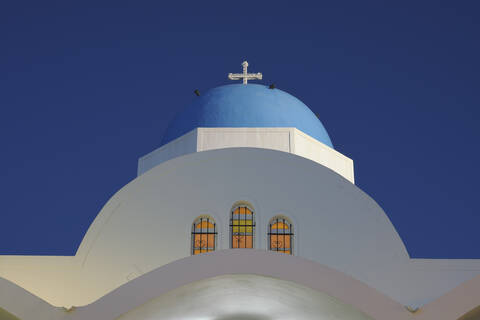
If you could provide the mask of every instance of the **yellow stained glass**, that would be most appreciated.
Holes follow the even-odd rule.
[[[253,231],[253,220],[249,220],[235,219],[236,220],[232,220],[232,232],[235,233],[252,233]]]

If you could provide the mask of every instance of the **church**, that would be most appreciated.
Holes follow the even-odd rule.
[[[192,96],[192,103],[180,112],[170,124],[157,149],[141,157],[138,162],[138,176],[110,198],[93,221],[74,256],[0,256],[0,319],[41,320],[174,320],[314,320],[469,320],[480,319],[480,259],[411,259],[402,240],[384,211],[375,201],[355,185],[353,160],[335,150],[328,133],[318,118],[301,100],[273,85],[254,84],[248,81],[262,80],[262,73],[248,73],[248,64],[245,60],[242,73],[228,74],[230,80],[243,82],[220,86]]]

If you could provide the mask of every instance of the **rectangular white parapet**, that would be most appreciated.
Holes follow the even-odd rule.
[[[349,158],[310,136],[295,128],[284,127],[286,128],[197,128],[144,156],[139,159],[138,164],[138,176],[161,163],[179,156],[197,152],[225,148],[246,147],[270,149],[291,153],[311,160],[331,169],[353,183],[354,179],[353,161]]]

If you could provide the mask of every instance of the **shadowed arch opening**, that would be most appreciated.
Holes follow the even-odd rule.
[[[293,237],[294,239],[293,225],[288,217],[278,215],[272,218],[269,223],[268,228],[268,249],[271,251],[281,252],[287,254],[293,254]]]
[[[208,216],[201,216],[196,219],[192,225],[192,232],[191,237],[192,245],[191,254],[194,255],[202,253],[210,252],[215,251],[216,247],[217,239],[217,231],[216,224],[214,219]]]
[[[238,202],[232,207],[230,217],[230,248],[254,248],[255,230],[255,215],[253,207],[245,202]]]

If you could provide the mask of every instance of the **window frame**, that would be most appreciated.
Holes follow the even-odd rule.
[[[238,202],[231,208],[230,212],[229,227],[230,233],[229,235],[230,249],[254,249],[256,237],[255,238],[256,221],[256,217],[255,211],[251,205],[244,202]],[[234,239],[235,233],[243,233],[243,236],[251,236],[251,247],[246,246],[248,241],[245,239],[244,243],[244,247],[239,247],[240,242],[237,239],[237,247],[234,247]],[[251,219],[246,219],[247,213],[243,213],[244,216],[242,220],[240,216],[238,219],[234,219],[235,210],[239,210],[238,216],[243,215],[239,212],[241,208],[248,209],[251,213]],[[234,232],[234,227],[241,229],[243,228],[244,232]],[[251,228],[251,235],[246,235],[248,228]],[[235,224],[234,221],[235,221],[244,222],[243,224]],[[249,221],[249,223],[246,222]]]
[[[214,218],[207,215],[203,215],[198,217],[193,221],[191,231],[191,255],[195,255],[205,253],[216,251],[217,247],[218,237],[218,230],[216,226],[216,222]],[[201,235],[206,235],[206,245],[204,250],[201,244],[203,236]],[[209,248],[209,235],[213,235],[213,246]],[[201,226],[206,221],[207,228],[200,227],[200,231],[197,231],[197,227],[200,223]],[[197,239],[196,235],[200,235],[200,246],[196,246]],[[213,231],[211,230],[212,228],[208,225],[213,223]],[[202,231],[206,228],[206,232]],[[201,252],[196,252],[198,250]]]
[[[288,217],[281,215],[276,215],[269,220],[267,232],[267,251],[279,252],[291,255],[294,255],[294,239],[295,235],[294,230],[294,226],[292,222]],[[283,237],[283,245],[279,250],[278,246],[274,248],[272,246],[272,236],[275,236],[277,240]],[[282,227],[283,232],[279,232],[279,227],[275,228],[277,232],[273,232],[272,226],[279,223],[282,223],[284,227],[286,225],[289,227],[287,228]],[[289,237],[289,248],[285,247],[286,237]],[[287,232],[284,231],[287,230]]]

